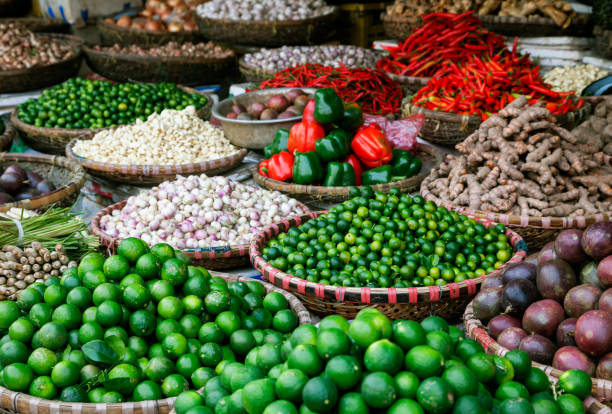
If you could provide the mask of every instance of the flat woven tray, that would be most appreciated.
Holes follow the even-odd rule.
[[[339,203],[349,199],[349,193],[350,187],[327,187],[315,185],[303,185],[279,181],[268,178],[261,175],[256,167],[253,171],[253,178],[256,183],[267,189],[284,193],[292,197],[303,201],[307,203],[312,202],[328,202]],[[417,155],[422,161],[423,165],[419,174],[413,177],[398,181],[370,186],[375,190],[387,192],[392,188],[399,188],[401,192],[408,193],[418,191],[420,184],[433,168],[437,167],[442,160],[442,155],[440,151],[429,145],[423,144],[419,144],[419,149]]]
[[[41,154],[26,154],[0,153],[0,169],[2,170],[7,166],[13,164],[18,164],[23,167],[38,173],[56,186],[56,190],[42,196],[6,204],[0,204],[0,212],[8,210],[13,207],[29,209],[43,209],[52,205],[68,206],[74,203],[79,192],[86,180],[86,175],[84,170],[79,163],[68,159],[64,157]]]
[[[64,43],[71,45],[75,53],[73,57],[53,64],[41,66],[35,66],[30,68],[0,71],[0,93],[14,93],[23,92],[41,89],[61,83],[67,79],[76,76],[80,68],[82,53],[81,54],[82,41],[78,38],[73,36],[62,34],[45,34],[40,36],[57,39]]]
[[[71,26],[60,18],[32,17],[22,17],[20,18],[1,19],[0,23],[8,23],[10,22],[20,24],[33,32],[52,33],[62,33],[69,34]]]
[[[179,43],[184,43],[189,42],[196,43],[203,40],[202,35],[197,30],[191,31],[181,31],[177,32],[145,30],[121,27],[116,24],[108,23],[102,18],[97,21],[97,28],[100,34],[102,40],[102,44],[110,46],[117,44],[135,44],[147,46],[157,46],[165,44],[171,41]]]
[[[235,71],[236,65],[236,59],[234,55],[220,59],[175,56],[163,57],[142,56],[133,54],[121,54],[105,51],[99,51],[85,45],[84,50],[87,63],[95,72],[109,79],[122,82],[136,81],[156,83],[163,82],[169,82],[195,86],[218,83]]]
[[[250,82],[254,82],[258,83],[271,78],[275,76],[275,72],[266,71],[256,66],[245,63],[244,56],[238,60],[238,68],[240,72],[245,79]]]
[[[399,83],[405,91],[405,95],[411,95],[415,93],[422,88],[427,84],[430,78],[426,77],[418,77],[406,76],[398,75],[387,72],[384,73],[395,81]]]
[[[547,17],[533,17],[525,18],[506,16],[480,15],[476,17],[481,19],[484,25],[488,30],[508,36],[523,36],[527,33],[531,36],[566,36],[587,37],[591,36],[593,26],[590,14],[578,14],[572,19],[572,23],[565,29],[555,24],[553,20]]]
[[[515,253],[512,258],[503,266],[488,275],[442,286],[398,288],[340,287],[311,282],[283,272],[275,268],[263,258],[262,251],[269,241],[280,233],[288,231],[292,227],[296,227],[326,212],[315,212],[300,216],[294,216],[268,227],[252,239],[250,247],[251,264],[262,273],[263,279],[295,294],[311,312],[322,315],[338,314],[352,320],[360,310],[367,307],[375,307],[392,319],[405,319],[420,320],[433,314],[452,320],[460,318],[466,306],[477,292],[480,284],[487,276],[500,273],[508,264],[522,262],[526,256],[527,247],[521,237],[510,229],[505,231]],[[494,223],[486,220],[479,220],[487,227]]]

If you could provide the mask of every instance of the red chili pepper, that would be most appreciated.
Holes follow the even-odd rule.
[[[326,135],[323,127],[314,121],[304,121],[294,124],[290,130],[288,142],[288,151],[293,154],[295,151],[303,153],[315,150],[315,142],[319,139],[323,138]]]
[[[354,153],[361,162],[367,166],[372,167],[377,167],[387,163],[391,160],[392,156],[391,146],[380,126],[374,122],[366,126],[359,128],[351,143],[351,147]]]

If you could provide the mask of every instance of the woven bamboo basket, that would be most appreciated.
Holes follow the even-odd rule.
[[[570,25],[564,29],[555,24],[553,20],[547,17],[532,17],[526,18],[506,16],[482,15],[476,16],[481,19],[484,25],[488,30],[508,36],[523,36],[526,32],[531,36],[567,36],[590,37],[593,27],[590,14],[577,14],[572,20]]]
[[[278,181],[262,176],[257,169],[253,169],[253,179],[259,185],[267,189],[284,193],[292,197],[307,203],[312,202],[322,202],[339,203],[349,199],[349,193],[350,187],[327,187],[316,185],[303,185]],[[371,186],[374,190],[387,192],[392,188],[398,188],[405,193],[411,193],[417,191],[423,179],[428,175],[431,170],[439,165],[442,159],[441,152],[430,145],[420,144],[417,155],[422,160],[423,164],[421,171],[418,175],[403,180]]]
[[[385,33],[389,38],[402,41],[408,38],[414,29],[422,25],[422,20],[420,16],[414,17],[402,17],[389,15],[385,12],[381,13],[381,19],[383,23]]]
[[[56,190],[41,196],[20,201],[0,205],[0,212],[8,210],[13,207],[29,209],[43,209],[52,205],[68,206],[74,203],[79,192],[86,180],[86,174],[83,168],[76,162],[63,157],[40,154],[26,154],[0,153],[0,170],[11,164],[16,163],[26,168],[38,173],[56,186]]]
[[[501,345],[489,335],[487,330],[482,321],[474,317],[473,306],[473,302],[470,302],[466,308],[463,316],[465,329],[467,336],[477,341],[484,347],[487,353],[503,356],[510,350]],[[612,401],[612,381],[594,378],[592,378],[593,387],[592,388],[592,394],[601,401]],[[533,366],[541,369],[549,376],[557,379],[564,372],[547,365],[541,364],[536,362],[532,362]]]
[[[270,71],[266,71],[256,66],[247,64],[242,56],[238,61],[238,68],[240,72],[246,81],[258,83],[274,77],[276,72]]]
[[[203,36],[211,40],[244,45],[271,46],[314,44],[323,43],[334,31],[334,22],[338,14],[338,8],[334,7],[333,12],[322,16],[302,20],[288,21],[238,21],[226,19],[214,19],[197,17],[198,25]]]
[[[385,72],[386,75],[401,85],[405,92],[405,96],[407,95],[411,95],[415,93],[422,88],[427,84],[430,78],[426,77],[415,77],[398,75],[387,72]]]
[[[67,79],[76,76],[79,70],[81,63],[81,40],[73,36],[62,34],[45,34],[39,36],[49,38],[54,38],[59,40],[63,43],[71,45],[75,53],[73,57],[67,59],[50,65],[36,66],[30,68],[0,71],[0,93],[15,93],[35,90],[44,88],[61,83]]]
[[[104,51],[99,51],[85,45],[84,50],[87,63],[95,72],[109,79],[122,82],[132,81],[151,82],[151,83],[166,82],[179,83],[185,85],[198,85],[213,84],[221,81],[235,71],[236,60],[234,55],[222,59],[172,56],[162,57],[143,56],[132,54],[121,54]]]
[[[106,19],[102,18],[97,21],[97,28],[101,36],[102,44],[111,46],[115,44],[136,44],[146,46],[159,46],[172,41],[179,43],[184,43],[189,42],[196,43],[203,40],[202,36],[197,30],[191,31],[180,31],[176,32],[162,31],[155,31],[122,27],[105,21]]]
[[[612,212],[603,212],[599,214],[586,216],[564,217],[518,216],[520,215],[494,213],[478,210],[472,210],[466,207],[458,206],[449,202],[441,200],[430,192],[427,187],[432,178],[429,176],[422,181],[420,193],[424,198],[448,209],[464,214],[487,219],[497,223],[503,224],[518,233],[525,241],[531,250],[538,250],[546,243],[553,240],[561,230],[572,228],[585,228],[596,222],[607,221],[612,220]]]
[[[311,282],[282,272],[266,262],[261,253],[267,242],[280,233],[288,231],[292,227],[296,227],[326,212],[314,212],[299,216],[294,216],[268,227],[252,239],[250,246],[250,256],[252,265],[262,273],[263,279],[295,294],[311,312],[322,315],[338,314],[352,320],[360,310],[367,307],[375,307],[392,319],[402,319],[421,320],[433,314],[452,321],[460,318],[466,306],[477,292],[481,283],[487,276],[501,273],[507,264],[521,262],[526,256],[526,245],[520,236],[508,228],[506,234],[515,252],[512,258],[503,266],[488,275],[442,286],[398,288],[340,287]],[[493,224],[489,220],[479,220],[487,227]]]
[[[149,185],[156,184],[175,179],[178,174],[184,176],[204,173],[210,176],[219,174],[229,170],[240,164],[249,151],[245,149],[241,149],[235,153],[218,159],[194,163],[179,165],[123,165],[100,162],[82,157],[74,153],[73,149],[78,139],[73,139],[66,147],[66,157],[80,163],[89,174],[107,179],[108,180],[120,183],[129,183],[133,185]],[[90,134],[80,137],[79,140],[87,140],[92,139],[94,134]]]
[[[74,139],[92,133],[100,132],[103,129],[81,129],[51,128],[39,127],[25,123],[18,118],[18,107],[11,114],[10,120],[14,125],[19,135],[26,144],[35,150],[46,153],[58,155],[64,155],[66,152],[66,146]],[[209,95],[187,87],[180,87],[188,93],[196,93],[206,95],[208,99],[207,103],[197,111],[199,117],[206,120],[210,118],[213,101]]]
[[[248,265],[249,261],[249,243],[243,245],[215,247],[200,249],[183,249],[182,252],[189,256],[195,265],[204,267],[208,269],[229,269]],[[118,203],[112,205],[98,212],[91,222],[91,233],[100,237],[101,245],[107,248],[109,253],[115,252],[121,240],[110,236],[101,229],[100,222],[101,218],[106,215],[111,214],[113,210],[121,210],[127,202],[127,199]],[[306,205],[299,203],[300,207],[307,212],[311,212]]]
[[[0,136],[0,152],[9,150],[16,133],[14,126],[9,121],[4,123],[5,128],[3,133]]]
[[[22,17],[20,18],[1,19],[0,23],[15,23],[25,27],[33,32],[52,33],[59,33],[70,34],[70,24],[64,21],[60,18],[32,17]]]

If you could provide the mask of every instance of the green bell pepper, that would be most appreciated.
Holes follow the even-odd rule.
[[[345,162],[337,162],[333,161],[335,162],[330,162],[327,166],[327,172],[325,178],[323,182],[323,186],[354,186],[356,182],[355,172],[353,168],[349,163]]]
[[[420,171],[422,167],[422,162],[419,158],[415,157],[414,157],[410,164],[407,177],[412,177],[417,175]]]
[[[391,166],[392,164],[392,175],[396,177],[402,177],[407,178],[412,177],[418,174],[422,166],[421,160],[408,151],[396,149],[392,151],[393,156]]]
[[[392,173],[392,165],[385,165],[369,170],[362,172],[362,185],[371,185],[387,183],[391,181],[393,176]]]
[[[270,158],[274,155],[283,151],[288,151],[289,130],[284,129],[279,129],[275,134],[274,138],[272,143],[264,147],[264,155],[266,159]]]
[[[344,104],[343,117],[339,124],[343,128],[348,130],[352,130],[356,129],[363,124],[364,120],[363,117],[363,113],[361,108],[358,103],[352,102]]]
[[[302,153],[296,152],[293,168],[293,181],[297,184],[313,184],[322,180],[323,176],[323,168],[318,156],[313,150],[308,152]]]
[[[317,123],[324,124],[331,124],[341,119],[343,115],[344,109],[342,100],[332,88],[323,88],[316,91],[314,95],[315,104],[314,113],[314,118]]]
[[[335,128],[325,137],[320,139],[315,142],[315,151],[322,161],[328,162],[345,158],[348,153],[350,136],[345,131]]]

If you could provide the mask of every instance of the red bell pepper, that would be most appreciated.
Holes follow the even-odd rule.
[[[351,154],[346,157],[345,162],[349,163],[353,168],[354,169],[356,182],[355,184],[356,186],[360,186],[362,181],[361,175],[362,177],[363,168],[360,162],[356,156],[352,154]]]
[[[294,155],[286,151],[283,151],[272,156],[270,159],[260,162],[259,169],[259,173],[264,176],[279,181],[285,181],[292,178],[293,173]]]
[[[391,161],[392,157],[392,151],[391,146],[383,131],[378,124],[372,123],[367,126],[359,128],[355,136],[352,141],[351,146],[354,153],[362,163],[369,167],[378,167]]]
[[[315,151],[315,142],[326,135],[323,127],[315,122],[303,120],[302,122],[293,125],[290,131],[288,142],[288,151],[293,154],[296,151],[302,153],[311,151]]]
[[[314,99],[310,99],[305,107],[302,118],[303,121],[314,122],[315,122],[314,117],[315,102]]]

